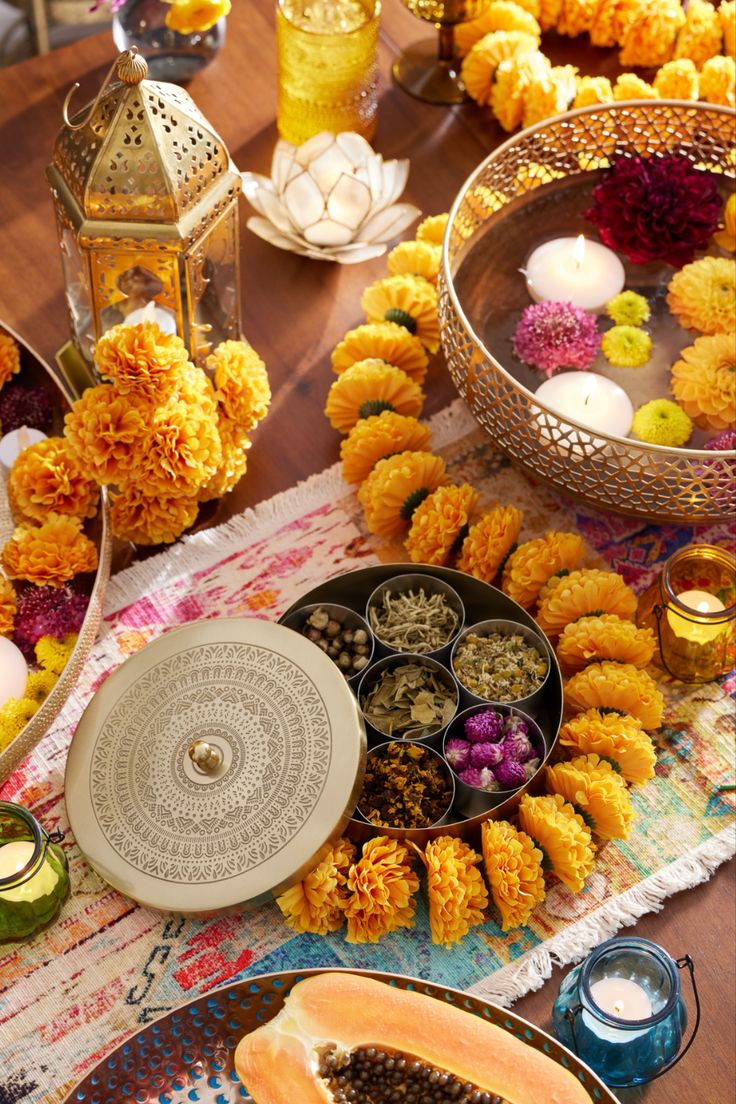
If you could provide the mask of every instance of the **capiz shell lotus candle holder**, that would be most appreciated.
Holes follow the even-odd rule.
[[[383,255],[389,241],[401,234],[422,212],[411,204],[396,202],[405,187],[409,170],[409,160],[383,161],[366,140],[354,132],[345,132],[335,135],[324,131],[298,147],[280,139],[274,150],[270,178],[251,172],[242,173],[244,193],[260,217],[250,217],[246,225],[252,232],[277,247],[314,259],[354,263]]]

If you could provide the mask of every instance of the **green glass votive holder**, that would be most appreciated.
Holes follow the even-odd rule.
[[[68,862],[59,844],[64,835],[58,831],[48,834],[31,813],[17,804],[0,801],[0,942],[11,940],[18,941],[29,937],[53,920],[69,890]]]

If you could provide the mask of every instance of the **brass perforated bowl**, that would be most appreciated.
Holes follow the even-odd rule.
[[[493,302],[494,310],[511,309],[511,287],[518,283],[524,295],[524,279],[516,279],[514,256],[521,258],[546,235],[581,231],[579,200],[616,157],[680,154],[702,169],[734,177],[733,138],[736,115],[732,109],[708,104],[650,100],[625,102],[576,110],[524,130],[494,151],[469,177],[452,206],[443,251],[439,305],[443,345],[451,378],[480,424],[503,452],[535,477],[592,506],[652,520],[696,524],[725,520],[736,511],[736,461],[731,453],[659,446],[588,430],[582,424],[561,418],[545,405],[509,369],[508,340],[491,340],[478,323],[478,295]],[[475,281],[463,280],[461,267],[494,234],[502,264],[484,267]],[[665,314],[661,267],[641,265],[638,275]],[[635,374],[627,377],[627,387],[637,388]],[[540,208],[544,199],[549,201],[546,212]]]

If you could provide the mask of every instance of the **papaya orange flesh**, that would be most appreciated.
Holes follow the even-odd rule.
[[[399,1090],[402,1102],[412,1100],[413,1087],[395,1079],[397,1061],[438,1073],[414,1099],[439,1104],[498,1104],[498,1098],[505,1104],[592,1104],[587,1092],[572,1073],[495,1025],[436,999],[358,975],[337,972],[315,975],[296,984],[276,1018],[243,1038],[235,1051],[235,1069],[256,1104],[340,1104],[341,1099],[380,1104],[391,1099],[390,1093]],[[356,1075],[362,1082],[355,1097],[345,1095]],[[389,1080],[385,1078],[386,1060],[392,1061]],[[462,1092],[454,1088],[456,1082],[465,1087]]]

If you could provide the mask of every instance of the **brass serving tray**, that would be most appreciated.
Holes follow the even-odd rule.
[[[253,1099],[246,1093],[233,1068],[234,1050],[242,1037],[277,1015],[293,985],[306,977],[330,971],[311,969],[254,976],[197,998],[131,1035],[85,1075],[63,1104],[110,1104],[117,1101],[160,1101],[166,1104],[234,1104]],[[468,993],[415,978],[373,971],[349,970],[406,989],[412,989],[476,1015],[513,1034],[519,1040],[570,1070],[587,1090],[594,1104],[618,1104],[618,1100],[592,1070],[554,1038],[512,1012]]]

